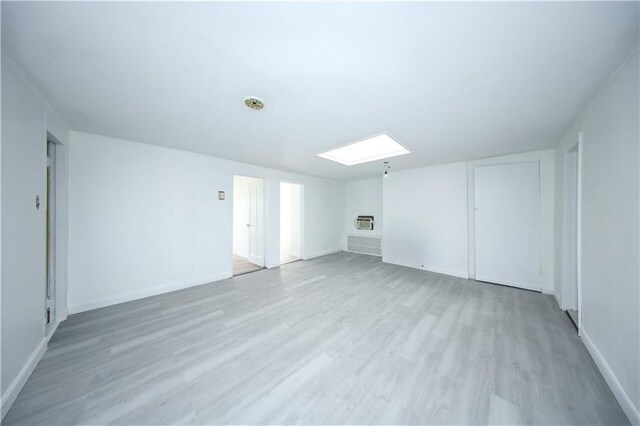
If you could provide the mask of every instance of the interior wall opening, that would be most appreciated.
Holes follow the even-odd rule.
[[[280,184],[280,263],[283,264],[302,259],[302,186],[298,184],[282,182]]]
[[[578,271],[578,174],[579,155],[578,146],[576,143],[569,151],[565,153],[564,164],[564,233],[563,238],[564,242],[563,247],[563,287],[562,302],[563,306],[576,327],[579,328],[579,294]]]
[[[264,179],[235,175],[233,179],[233,272],[233,276],[257,271],[263,269],[265,265],[264,252]]]

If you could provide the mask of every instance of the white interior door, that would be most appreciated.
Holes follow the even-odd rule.
[[[264,260],[264,187],[262,179],[252,179],[249,192],[250,196],[249,203],[250,218],[249,225],[249,246],[248,261],[264,268],[265,263]]]
[[[477,167],[475,171],[475,226],[476,276],[477,280],[490,282],[539,291],[541,290],[540,266],[540,224],[539,161]]]

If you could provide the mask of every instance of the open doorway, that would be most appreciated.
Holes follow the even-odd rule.
[[[280,263],[283,264],[302,259],[302,185],[293,183],[281,182],[280,185]]]
[[[56,247],[56,146],[55,142],[47,141],[46,185],[46,272],[44,317],[45,319],[45,330],[48,335],[54,322],[55,317],[56,283],[55,285],[56,267],[56,258],[55,260]]]
[[[563,288],[562,301],[567,313],[579,331],[580,325],[580,315],[579,308],[580,304],[579,262],[579,216],[578,212],[579,206],[579,143],[577,143],[565,153],[564,160],[564,201],[563,270]]]
[[[262,179],[243,176],[233,176],[233,183],[233,276],[257,271],[264,268],[265,263],[264,256],[264,183]]]

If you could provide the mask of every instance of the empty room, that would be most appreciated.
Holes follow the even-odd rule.
[[[521,425],[640,425],[640,2],[295,2],[117,2],[1,1],[0,296],[0,380],[2,425]]]

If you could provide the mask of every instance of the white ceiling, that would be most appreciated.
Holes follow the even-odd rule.
[[[391,160],[392,170],[552,147],[639,42],[638,3],[593,2],[589,3],[284,3],[2,3],[2,48],[23,69],[72,129],[174,147],[271,167],[348,181],[382,174],[382,161],[348,167],[317,157],[318,153],[386,131],[414,153]],[[248,109],[242,102],[248,94],[263,98],[266,106],[261,112]]]

